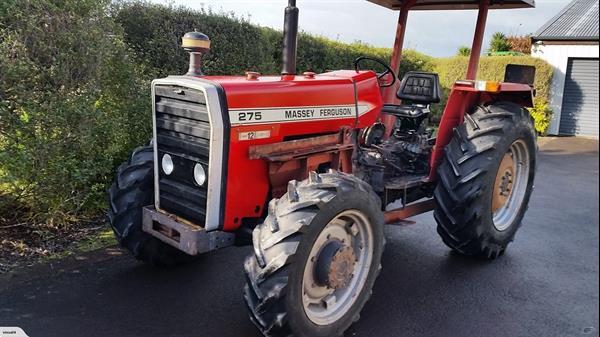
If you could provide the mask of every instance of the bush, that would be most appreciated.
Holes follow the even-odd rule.
[[[471,52],[471,48],[470,48],[466,46],[461,46],[458,51],[457,56],[461,56],[466,57],[470,56]]]
[[[507,37],[507,40],[510,46],[510,50],[515,52],[519,52],[527,55],[531,54],[532,42],[531,37],[530,35],[526,35],[524,36],[511,36]]]
[[[140,71],[122,39],[122,31],[107,14],[108,1],[86,0],[7,0],[0,5],[0,108],[0,196],[0,213],[7,217],[16,214],[25,214],[27,220],[59,224],[67,223],[79,216],[96,214],[97,210],[105,207],[105,188],[112,179],[114,167],[127,156],[132,147],[148,139],[150,132],[150,112],[148,81],[144,81]]]
[[[529,109],[531,115],[535,121],[535,129],[539,135],[546,135],[547,132],[550,125],[553,113],[547,101],[543,99],[537,99],[534,104],[534,107]]]
[[[241,74],[250,69],[266,73],[275,72],[279,65],[274,62],[276,41],[267,30],[251,25],[248,21],[225,14],[202,10],[198,11],[182,7],[166,6],[137,1],[118,4],[113,10],[115,21],[123,27],[125,42],[134,50],[140,61],[147,65],[152,77],[162,77],[175,74],[184,74],[187,70],[189,56],[181,47],[181,37],[186,33],[195,29],[208,35],[212,40],[210,53],[203,58],[203,69],[208,74]]]
[[[495,32],[497,33],[494,33],[490,42],[490,46],[489,51],[491,53],[498,52],[502,52],[509,51],[510,49],[510,45],[505,35],[506,34],[504,34],[500,32]]]

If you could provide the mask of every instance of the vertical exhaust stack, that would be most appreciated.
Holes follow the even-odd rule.
[[[283,64],[282,75],[296,75],[296,69],[297,45],[299,9],[296,6],[296,0],[289,0],[288,6],[285,10],[284,28],[283,47]]]

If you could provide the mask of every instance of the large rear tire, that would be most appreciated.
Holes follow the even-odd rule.
[[[136,259],[159,266],[169,267],[187,262],[192,260],[192,256],[186,254],[148,234],[142,230],[142,217],[143,207],[153,204],[154,196],[154,163],[153,148],[145,145],[134,150],[129,160],[118,167],[116,179],[109,190],[110,207],[108,213],[109,222],[120,245],[129,250]]]
[[[472,113],[465,115],[465,123],[454,129],[454,137],[445,149],[445,159],[438,169],[439,182],[435,191],[436,207],[434,216],[438,224],[437,230],[444,243],[454,250],[465,255],[484,257],[490,259],[496,258],[504,252],[508,244],[513,240],[527,209],[533,187],[536,164],[536,146],[533,122],[527,110],[513,103],[507,102],[499,102],[484,106],[480,106]]]
[[[383,235],[383,217],[380,200],[367,184],[353,176],[335,172],[317,174],[313,172],[308,180],[298,183],[290,182],[288,192],[282,198],[272,200],[269,206],[269,213],[264,223],[255,229],[253,239],[255,254],[247,258],[245,265],[247,279],[244,294],[252,320],[265,336],[324,337],[339,337],[359,318],[359,313],[371,295],[373,286],[381,268],[380,262],[385,243]]]

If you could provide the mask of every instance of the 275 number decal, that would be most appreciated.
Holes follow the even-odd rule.
[[[247,121],[257,121],[262,120],[262,112],[239,112],[238,115],[238,119],[240,122]]]

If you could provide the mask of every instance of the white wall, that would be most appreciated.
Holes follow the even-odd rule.
[[[532,56],[538,57],[543,59],[554,67],[554,74],[550,91],[550,105],[554,113],[548,134],[558,134],[560,120],[567,66],[569,58],[599,58],[599,45],[548,45],[538,42],[532,46]]]

